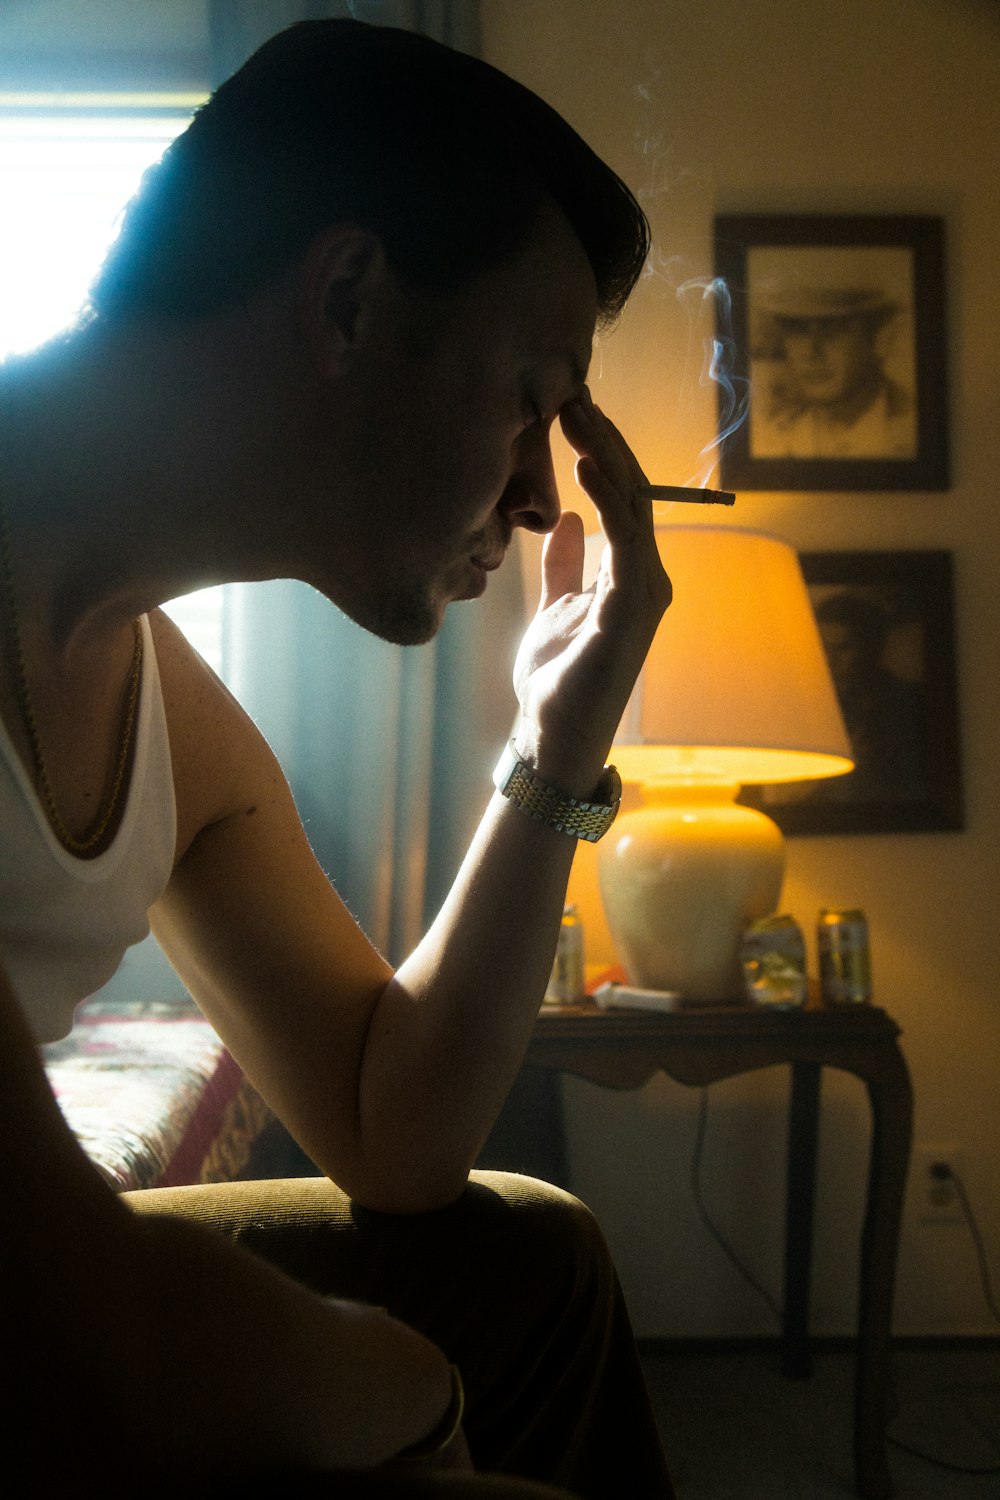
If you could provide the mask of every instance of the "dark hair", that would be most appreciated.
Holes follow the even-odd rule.
[[[602,318],[610,321],[620,312],[641,271],[649,246],[648,222],[631,192],[551,107],[527,89],[489,65],[411,32],[333,19],[301,22],[269,39],[209,100],[145,177],[91,291],[90,304],[98,316],[198,315],[232,303],[273,282],[321,229],[335,222],[358,222],[378,234],[397,273],[416,284],[436,291],[452,288],[521,244],[546,194],[566,213],[593,267]]]

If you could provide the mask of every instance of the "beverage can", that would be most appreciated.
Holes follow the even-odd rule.
[[[859,909],[822,909],[818,915],[817,934],[821,993],[824,1004],[834,1005],[870,1003],[872,998],[870,950],[868,926],[864,912]]]
[[[582,999],[584,991],[584,928],[575,905],[569,904],[564,909],[553,967],[545,998],[549,1003],[576,1004]]]
[[[804,936],[798,922],[790,914],[768,916],[755,922],[744,933],[741,943],[741,961],[746,997],[751,1003],[781,1009],[790,1009],[802,1005],[806,998],[806,969]]]

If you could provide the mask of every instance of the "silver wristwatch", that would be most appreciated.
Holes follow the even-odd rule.
[[[597,842],[613,823],[619,808],[622,792],[621,778],[614,765],[606,765],[602,778],[592,800],[586,801],[572,797],[538,778],[520,757],[513,739],[508,744],[494,772],[494,783],[498,790],[522,811],[544,825],[562,833],[591,842]]]

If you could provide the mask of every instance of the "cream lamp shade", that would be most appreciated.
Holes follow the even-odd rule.
[[[658,526],[657,544],[673,585],[673,602],[664,616],[617,734],[612,757],[625,780],[642,784],[645,805],[620,817],[599,848],[599,878],[608,924],[631,983],[676,992],[688,1003],[722,1003],[742,997],[739,951],[742,934],[753,921],[776,910],[784,873],[783,837],[771,819],[734,801],[742,785],[811,779],[846,773],[853,768],[850,746],[796,552],[782,539],[751,530],[718,526]]]

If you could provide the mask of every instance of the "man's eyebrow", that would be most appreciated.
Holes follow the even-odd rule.
[[[554,378],[556,367],[561,367],[566,371],[568,388],[560,405],[577,397],[586,384],[589,365],[589,359],[582,361],[577,351],[567,346],[553,351],[547,357],[545,361]]]

